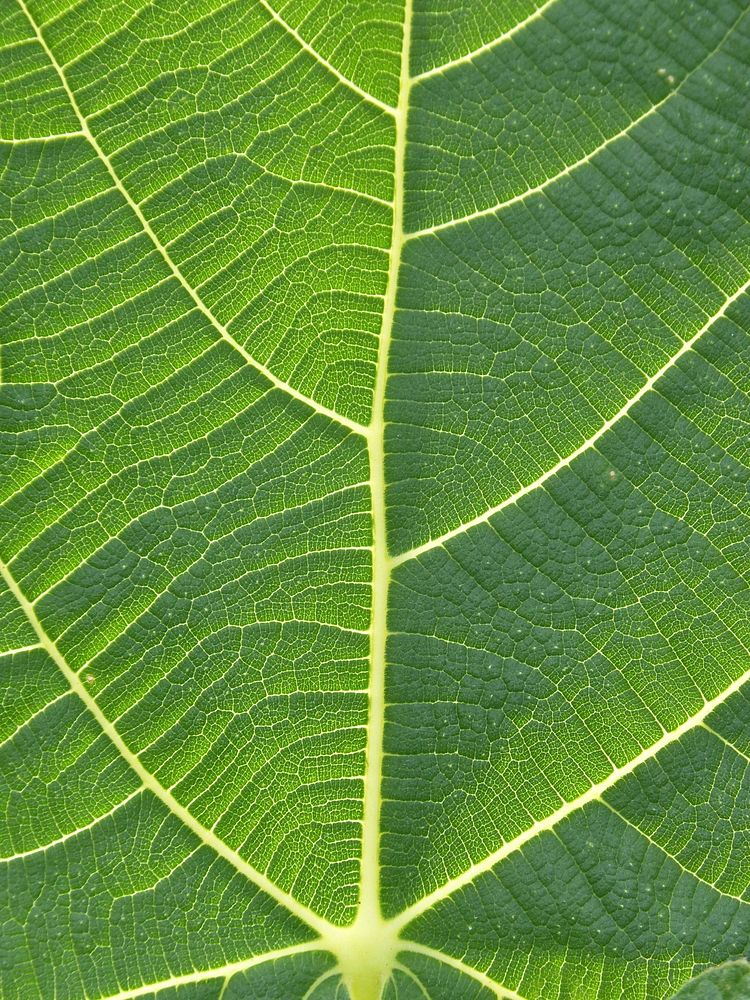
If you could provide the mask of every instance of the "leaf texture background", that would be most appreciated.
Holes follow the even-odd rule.
[[[275,0],[75,0],[0,0],[1,535],[0,995],[11,1000],[665,1000],[700,972],[750,953],[750,527],[748,441],[750,370],[750,18],[745,0]],[[694,981],[680,996],[735,996],[745,967],[729,964]]]

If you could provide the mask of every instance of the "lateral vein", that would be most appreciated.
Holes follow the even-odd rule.
[[[32,136],[16,138],[0,138],[0,146],[5,145],[9,145],[14,146],[27,144],[51,142],[58,140],[83,137],[85,133],[81,130],[70,132],[62,132],[51,135],[43,136]]]
[[[653,758],[666,747],[675,742],[699,725],[718,707],[750,681],[750,667],[716,697],[703,703],[703,707],[674,730],[664,733],[662,737],[626,764],[612,770],[606,778],[590,787],[586,792],[562,806],[547,817],[536,822],[524,832],[502,845],[499,849],[425,896],[392,919],[392,925],[400,929],[431,908],[473,882],[476,878],[486,873],[510,855],[518,851],[528,842],[543,833],[551,830],[561,821],[590,803],[601,798],[603,794],[645,762]]]
[[[557,0],[546,0],[531,14],[503,33],[490,41],[464,55],[416,75],[411,79],[415,84],[433,76],[443,74],[457,66],[473,62],[475,58],[496,47],[511,38],[535,20],[540,19],[547,10]]]
[[[695,879],[702,884],[713,890],[721,896],[747,907],[749,901],[738,895],[721,890],[713,883],[707,880],[681,863],[676,856],[654,840],[613,806],[609,802],[603,801],[602,804],[625,825],[632,829],[651,844],[662,854],[673,862],[682,872]]]
[[[475,980],[493,992],[499,1000],[526,1000],[520,994],[498,983],[482,972],[439,950],[407,940],[400,943],[401,952],[419,954],[451,967]]]
[[[8,856],[0,857],[0,864],[8,864],[20,859],[26,858],[49,850],[95,827],[113,815],[143,791],[144,786],[141,785],[106,812],[96,817],[83,826],[64,834],[49,842]]]
[[[701,725],[705,730],[718,740],[728,749],[733,752],[736,756],[750,764],[750,756],[739,749],[725,737],[706,723],[705,722]]]
[[[465,533],[474,527],[485,522],[508,506],[516,503],[528,494],[541,487],[549,479],[595,445],[599,439],[627,414],[634,405],[678,362],[681,357],[693,348],[696,343],[750,287],[750,278],[738,288],[692,337],[685,341],[674,355],[655,373],[646,380],[640,390],[574,451],[560,460],[536,479],[499,503],[472,519],[418,546],[392,557],[392,565],[396,566],[418,557],[434,548],[443,546],[451,539]]]
[[[26,616],[38,637],[42,646],[64,675],[71,689],[92,714],[102,730],[146,787],[207,846],[211,848],[265,893],[322,936],[335,929],[329,922],[302,904],[246,861],[211,830],[202,825],[144,766],[136,754],[131,751],[115,727],[105,715],[76,672],[72,669],[54,641],[47,634],[31,603],[24,594],[4,562],[0,560],[0,574]]]
[[[164,990],[224,977],[227,981],[236,974],[262,964],[318,949],[316,942],[306,942],[301,944],[279,949],[219,967],[176,976],[157,982],[151,983],[101,998],[98,1000],[134,1000],[139,997]]]
[[[635,128],[650,117],[679,93],[686,83],[717,53],[745,15],[744,10],[727,30],[714,48],[710,51],[681,79],[679,83],[660,100],[630,122],[621,130],[608,138],[584,156],[538,184],[512,197],[471,213],[406,234],[405,240],[409,241],[444,231],[490,215],[494,215],[511,206],[522,202],[531,196],[542,192],[558,181],[578,170],[607,148],[626,136]]]
[[[64,72],[45,40],[40,28],[33,18],[24,0],[17,0],[52,66],[56,71],[81,126],[81,131],[92,147],[109,173],[114,185],[136,216],[141,226],[175,277],[186,291],[196,306],[219,333],[248,363],[267,378],[274,386],[297,399],[319,413],[361,435],[366,433],[365,426],[342,415],[300,392],[279,378],[269,369],[250,354],[231,334],[225,325],[221,323],[205,303],[196,290],[192,287],[157,236],[139,205],[128,192],[108,157],[89,128],[88,122],[81,110]]]
[[[391,105],[387,104],[357,85],[354,81],[345,76],[316,50],[265,0],[260,0],[261,4],[273,19],[277,23],[287,31],[307,53],[311,55],[315,60],[339,80],[343,84],[363,99],[392,116],[396,116],[396,109]]]

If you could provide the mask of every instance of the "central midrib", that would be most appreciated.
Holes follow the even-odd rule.
[[[380,901],[380,866],[381,790],[383,763],[383,739],[385,719],[385,683],[388,595],[392,565],[387,543],[385,463],[385,407],[390,347],[395,316],[399,271],[404,240],[403,215],[406,140],[411,77],[409,72],[412,10],[412,0],[405,0],[399,95],[395,118],[393,218],[390,257],[379,342],[372,417],[367,434],[370,474],[373,528],[372,549],[372,596],[368,732],[364,791],[360,902],[357,921],[374,927],[383,925]]]

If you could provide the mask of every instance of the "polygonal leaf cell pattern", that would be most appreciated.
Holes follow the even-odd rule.
[[[745,996],[750,945],[750,296],[750,10],[743,0],[1,0],[0,203],[1,454],[0,995],[9,1000],[650,1000]]]

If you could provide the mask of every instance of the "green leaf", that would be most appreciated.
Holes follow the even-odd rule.
[[[736,996],[750,944],[750,349],[750,20],[746,0],[358,0],[162,0],[1,0],[0,138],[0,448],[0,776],[0,996],[20,1000],[663,1000],[708,968],[681,996]]]
[[[747,1000],[750,996],[750,965],[745,961],[738,961],[708,970],[686,984],[675,996],[675,1000],[723,1000]]]

